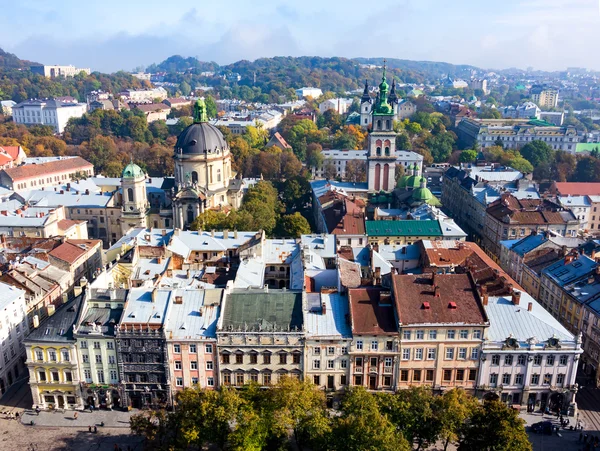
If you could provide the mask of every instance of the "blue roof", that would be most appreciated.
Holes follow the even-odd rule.
[[[530,235],[520,240],[514,245],[512,246],[511,250],[521,256],[523,256],[527,253],[536,248],[547,241],[549,239],[543,234],[538,234],[536,235]]]
[[[330,180],[317,180],[310,182],[313,191],[318,198],[330,190],[330,187],[336,188],[339,191],[345,191],[349,193],[358,191],[360,192],[364,191],[364,192],[368,191],[368,183],[340,182]]]
[[[560,287],[564,286],[581,278],[586,276],[598,266],[595,261],[584,255],[580,255],[579,257],[568,264],[565,264],[565,259],[560,260],[546,268],[541,272],[544,274]]]

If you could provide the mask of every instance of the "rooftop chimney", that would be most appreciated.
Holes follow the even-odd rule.
[[[223,239],[228,239],[229,230],[228,229],[224,229],[223,232]]]
[[[519,305],[521,296],[521,292],[517,290],[513,290],[512,293],[512,301],[514,305]]]
[[[211,237],[214,237],[215,231],[213,228],[211,231]]]
[[[177,304],[182,304],[183,300],[182,301],[182,296],[175,296],[175,300],[174,303]]]
[[[166,236],[166,229],[162,229],[162,235],[163,237]]]
[[[488,298],[487,287],[484,285],[482,285],[481,288],[481,297],[482,303],[484,306],[488,305]]]
[[[322,315],[325,315],[326,313],[326,305],[324,301],[322,304]]]
[[[47,307],[47,310],[48,316],[52,316],[55,312],[55,306],[53,304],[49,304]]]
[[[434,287],[436,284],[436,273],[434,272],[432,274],[431,283]]]
[[[436,297],[440,297],[440,290],[439,286],[436,285],[434,289],[434,296]]]
[[[531,302],[529,302],[528,305],[527,311],[531,312],[533,307],[533,303]]]
[[[238,231],[236,230],[234,230],[234,239],[237,239],[238,237]]]

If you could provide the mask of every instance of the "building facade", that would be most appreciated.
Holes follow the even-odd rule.
[[[46,125],[52,127],[57,134],[62,134],[70,118],[79,118],[85,114],[87,110],[87,104],[83,103],[69,102],[63,102],[59,100],[51,99],[45,99],[41,100],[35,99],[31,99],[20,103],[14,106],[12,111],[13,115],[13,122],[26,125]]]
[[[27,371],[25,364],[26,352],[23,341],[29,332],[29,324],[27,320],[27,309],[25,299],[25,292],[19,288],[0,282],[0,327],[0,341],[2,344],[2,358],[0,365],[0,399],[11,386],[22,378],[26,377]]]

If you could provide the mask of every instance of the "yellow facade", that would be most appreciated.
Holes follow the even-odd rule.
[[[30,376],[30,385],[34,406],[38,406],[42,409],[77,409],[84,408],[80,393],[79,375],[77,365],[77,354],[73,343],[34,343],[26,343],[27,366]]]

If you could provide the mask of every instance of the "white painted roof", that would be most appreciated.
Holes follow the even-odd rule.
[[[304,312],[306,333],[308,338],[314,338],[322,336],[341,338],[351,338],[351,328],[346,317],[349,313],[348,298],[337,293],[328,294],[314,293],[306,293],[307,302]],[[322,313],[322,304],[325,303],[325,314]]]
[[[186,290],[173,290],[171,297],[171,304],[168,317],[165,323],[166,335],[168,339],[181,339],[212,338],[216,338],[216,326],[220,308],[220,299],[223,289],[209,290],[204,290],[188,289]],[[181,296],[182,302],[181,304],[174,302],[176,296]],[[211,298],[219,298],[219,303],[214,303]]]
[[[122,324],[139,324],[162,325],[167,315],[171,296],[174,290],[155,289],[156,292],[153,297],[153,289],[143,288],[131,288],[124,308],[124,312],[121,321]]]
[[[234,283],[234,288],[242,288],[257,287],[262,288],[264,284],[265,263],[259,259],[247,259],[242,261],[238,269]]]
[[[554,336],[563,341],[574,341],[574,336],[565,328],[546,310],[526,292],[521,292],[521,297],[519,305],[514,305],[509,296],[494,297],[490,295],[488,304],[485,308],[490,324],[488,331],[488,339],[495,341],[503,341],[511,335],[520,342],[525,342],[534,336],[540,342],[545,341]],[[533,310],[528,312],[528,305],[531,301]]]
[[[5,308],[11,303],[18,299],[20,296],[25,294],[25,291],[10,285],[0,282],[0,310]]]

